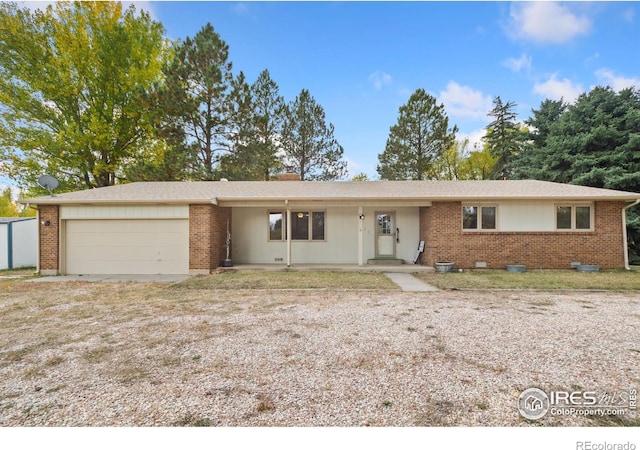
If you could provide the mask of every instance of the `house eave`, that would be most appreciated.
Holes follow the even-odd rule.
[[[35,199],[21,199],[17,200],[18,203],[28,205],[100,205],[104,206],[111,205],[120,205],[124,204],[131,205],[177,205],[200,204],[217,204],[217,199],[127,199],[66,199],[58,197],[53,197],[46,199],[39,198]]]

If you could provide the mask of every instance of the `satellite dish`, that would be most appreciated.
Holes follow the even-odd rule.
[[[43,175],[39,177],[37,181],[39,185],[45,189],[53,196],[52,191],[53,189],[57,188],[59,183],[57,179],[55,177],[48,175]]]

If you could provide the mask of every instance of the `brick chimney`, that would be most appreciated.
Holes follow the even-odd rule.
[[[300,177],[298,174],[294,173],[283,173],[278,176],[277,181],[300,181]]]

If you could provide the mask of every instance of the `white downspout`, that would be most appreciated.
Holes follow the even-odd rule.
[[[631,270],[629,264],[627,236],[626,217],[626,211],[630,208],[639,204],[640,203],[640,199],[638,199],[629,205],[624,207],[622,211],[622,226],[623,234],[624,264],[626,270]]]
[[[288,200],[285,200],[286,208],[286,229],[287,237],[286,241],[287,251],[287,262],[286,264],[288,268],[291,267],[291,209]]]
[[[358,265],[362,267],[364,263],[363,254],[363,221],[364,223],[363,207],[359,205],[358,210]]]
[[[39,208],[36,208],[36,212],[37,230],[38,230],[37,235],[36,243],[37,251],[36,268],[35,272],[36,274],[40,274],[40,238],[41,230],[40,215]]]

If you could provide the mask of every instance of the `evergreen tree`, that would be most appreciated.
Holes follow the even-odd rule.
[[[524,121],[530,128],[522,147],[519,153],[512,158],[510,166],[511,172],[511,177],[515,179],[545,179],[545,166],[539,167],[536,160],[544,150],[552,127],[566,110],[568,106],[562,100],[558,101],[546,99],[541,104],[538,110],[532,109],[532,116]]]
[[[449,128],[448,118],[444,110],[444,104],[437,105],[435,98],[422,89],[418,89],[411,96],[406,104],[401,106],[397,123],[391,127],[385,149],[378,157],[377,171],[382,179],[393,180],[422,180],[432,176],[435,163],[454,142],[457,127]]]
[[[533,116],[525,120],[525,124],[531,128],[528,134],[528,138],[536,148],[542,148],[546,144],[546,140],[550,132],[552,125],[559,120],[560,116],[566,111],[568,105],[561,100],[557,101],[546,99],[541,104],[538,110],[532,109]]]
[[[334,136],[334,126],[330,122],[327,126],[324,110],[310,94],[308,90],[303,89],[293,102],[289,104],[285,112],[285,119],[282,131],[283,162],[287,170],[298,174],[301,180],[319,180],[323,181],[343,178],[346,174],[346,162],[342,159],[344,151]]]
[[[523,158],[517,162],[520,178],[531,178],[603,188],[617,189],[640,193],[640,91],[630,88],[617,92],[608,87],[595,87],[588,93],[582,94],[574,104],[568,106],[560,114],[558,119],[550,124],[544,144],[540,147],[533,146],[523,153]],[[638,260],[640,253],[640,220],[636,211],[629,210],[627,225],[631,260]]]
[[[231,115],[232,64],[228,60],[228,46],[211,24],[207,24],[192,38],[188,37],[174,49],[174,59],[164,67],[165,82],[160,88],[158,94],[158,103],[166,114],[166,132],[164,136],[174,145],[184,161],[193,161],[190,177],[202,180],[214,180],[221,152],[230,151],[232,146]]]
[[[519,153],[523,146],[526,135],[521,129],[516,122],[517,115],[514,110],[517,105],[513,102],[503,103],[499,95],[494,100],[494,107],[487,115],[495,119],[486,127],[486,133],[483,139],[486,143],[492,155],[497,158],[493,175],[494,178],[510,178],[511,167],[510,166],[512,158]]]
[[[267,181],[281,172],[283,168],[280,138],[284,121],[285,107],[284,99],[279,94],[278,85],[271,78],[268,70],[264,70],[253,84],[249,87],[242,83],[238,83],[232,95],[235,100],[235,111],[234,122],[238,125],[233,151],[221,158],[220,176],[235,180],[262,180]]]

